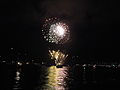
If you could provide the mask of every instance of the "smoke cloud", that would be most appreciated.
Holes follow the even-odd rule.
[[[41,6],[43,13],[44,11],[44,16],[47,17],[51,17],[55,16],[65,18],[71,20],[73,22],[77,20],[81,21],[82,22],[85,16],[87,9],[87,5],[86,0],[47,0],[43,1],[43,2]]]

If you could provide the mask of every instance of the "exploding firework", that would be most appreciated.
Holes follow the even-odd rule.
[[[60,52],[60,50],[56,51],[52,50],[53,51],[49,50],[49,54],[52,60],[55,60],[55,64],[58,65],[63,65],[65,61],[68,56],[68,54],[63,54],[65,53]]]
[[[61,21],[56,18],[50,18],[52,19],[47,19],[45,20],[45,24],[43,26],[43,31],[42,29],[43,35],[45,40],[51,43],[59,44],[63,44],[67,42],[69,40],[70,34],[69,28],[67,24]]]

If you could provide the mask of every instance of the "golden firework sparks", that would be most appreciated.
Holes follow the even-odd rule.
[[[68,56],[68,54],[65,54],[60,51],[61,50],[56,51],[52,50],[49,50],[49,54],[52,60],[55,60],[55,64],[57,65],[61,65],[64,64],[65,60]]]

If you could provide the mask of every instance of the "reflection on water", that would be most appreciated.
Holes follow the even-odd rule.
[[[83,70],[83,82],[84,84],[87,83],[86,80],[86,67],[84,65]]]
[[[67,67],[63,66],[62,68],[58,68],[55,66],[47,66],[43,65],[43,66],[30,65],[26,65],[19,67],[14,66],[10,65],[2,65],[1,68],[0,72],[1,74],[0,81],[1,85],[0,90],[78,90],[79,88],[82,90],[99,90],[99,87],[101,90],[105,88],[108,90],[112,88],[114,88],[114,90],[117,90],[117,88],[120,88],[119,86],[120,80],[120,68],[110,67],[98,67],[100,66],[95,67],[91,66],[92,67],[82,66]]]
[[[43,85],[41,90],[68,90],[67,85],[68,76],[68,72],[69,68],[68,67],[58,68],[56,66],[52,66],[47,68],[47,72],[46,81],[44,85]]]
[[[20,81],[21,77],[20,76],[21,72],[21,68],[19,68],[18,70],[17,68],[15,79],[14,77],[14,81],[15,81],[13,86],[13,90],[17,90],[21,89],[21,82]]]

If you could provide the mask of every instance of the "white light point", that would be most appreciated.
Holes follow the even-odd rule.
[[[57,32],[56,33],[60,36],[64,35],[65,31],[62,27],[58,25],[57,28],[56,26]]]

